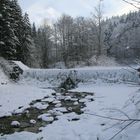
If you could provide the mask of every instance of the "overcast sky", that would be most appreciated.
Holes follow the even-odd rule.
[[[39,25],[45,18],[48,19],[49,22],[51,22],[57,19],[62,13],[68,14],[74,17],[79,16],[90,16],[91,12],[95,11],[94,10],[94,8],[97,4],[98,0],[19,0],[19,3],[23,10],[23,12],[27,12],[29,15],[31,22],[34,22]],[[104,17],[109,17],[113,15],[121,15],[130,11],[132,11],[137,10],[137,9],[130,5],[126,3],[121,0],[103,0],[102,4],[103,6]]]

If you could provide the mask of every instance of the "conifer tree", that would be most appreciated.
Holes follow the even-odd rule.
[[[7,0],[1,0],[0,9],[0,54],[1,56],[6,58],[9,59],[15,59],[16,57],[16,46],[17,48],[16,44],[18,43],[18,40],[15,34],[12,23],[14,22],[14,19],[12,15],[12,10],[14,10],[10,7],[11,5],[11,1]]]

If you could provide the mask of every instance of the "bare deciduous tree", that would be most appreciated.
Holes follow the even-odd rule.
[[[99,2],[97,6],[96,8],[95,6],[95,13],[93,15],[93,26],[95,26],[97,34],[97,57],[101,55],[102,51],[102,46],[103,48],[102,43],[102,24],[103,16],[102,5],[102,1],[104,0],[99,0]]]

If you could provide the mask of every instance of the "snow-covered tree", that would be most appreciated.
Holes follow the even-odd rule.
[[[6,58],[10,59],[14,59],[16,58],[16,54],[17,44],[19,44],[19,41],[15,33],[15,31],[13,27],[14,25],[12,24],[16,21],[15,20],[12,14],[13,10],[11,6],[12,4],[12,2],[8,0],[1,0],[0,9],[0,55]]]

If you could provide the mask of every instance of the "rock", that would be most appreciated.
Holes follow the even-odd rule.
[[[48,117],[52,115],[49,113],[45,113],[43,114],[38,116],[38,119],[42,119],[42,117]]]
[[[54,115],[58,116],[62,116],[64,114],[58,111],[57,111],[53,113],[55,114]]]
[[[36,124],[36,120],[32,120],[34,119],[30,120],[30,124]]]
[[[62,83],[61,83],[60,87],[66,90],[71,89],[76,87],[77,85],[76,81],[75,81],[70,77],[69,77]]]
[[[69,96],[68,95],[65,99],[65,101],[67,101],[71,100],[71,97]]]
[[[55,99],[51,97],[52,98],[48,98],[41,100],[49,103],[52,103]]]
[[[94,101],[94,97],[90,95],[89,95],[84,98],[87,99],[90,101]]]
[[[59,103],[54,106],[56,107],[61,107],[62,105],[63,104]]]
[[[56,100],[52,102],[55,104],[62,103],[60,102],[62,101]]]
[[[72,104],[77,105],[79,104],[79,103],[77,101]]]
[[[75,98],[71,98],[71,101],[77,101],[79,99]]]
[[[54,120],[54,118],[52,117],[43,116],[42,119],[44,121],[49,122],[53,122]]]
[[[63,113],[59,111],[51,110],[48,112],[52,115],[59,116],[63,115]]]
[[[56,93],[56,96],[61,96],[61,93]]]
[[[79,101],[80,103],[84,103],[87,102],[87,99],[80,99]]]
[[[68,112],[66,108],[65,107],[61,107],[60,108],[56,108],[52,109],[55,111],[59,111],[63,113]]]
[[[72,111],[72,107],[68,107],[68,111]]]
[[[37,103],[32,106],[40,110],[45,109],[50,105],[47,104]]]
[[[12,121],[11,124],[11,126],[15,127],[19,127],[20,125],[21,124],[17,121]]]

